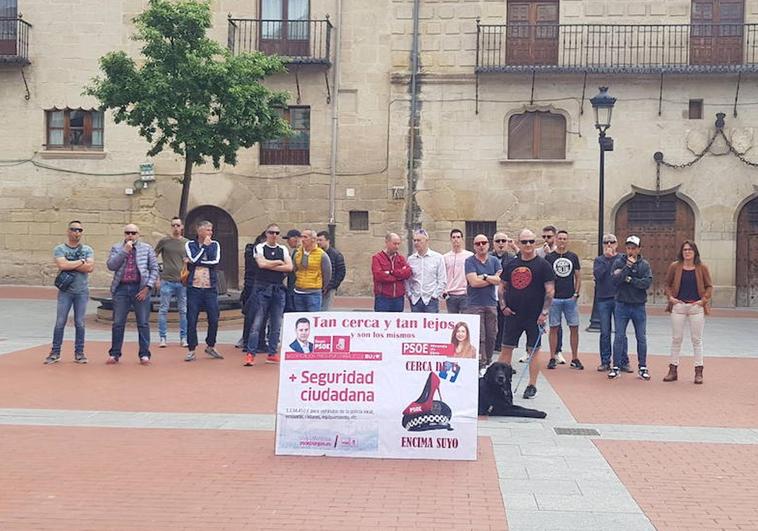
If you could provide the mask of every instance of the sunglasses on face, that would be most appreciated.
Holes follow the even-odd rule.
[[[554,237],[554,235],[542,235],[542,238],[545,239],[549,239]]]
[[[527,240],[520,240],[520,242],[522,245],[533,244],[535,243],[535,240],[534,239],[531,239]]]
[[[487,245],[488,243],[488,241],[478,241],[473,243],[475,244],[473,245]]]
[[[499,243],[507,243],[508,240],[504,239],[497,239],[495,240],[494,241],[494,242]]]
[[[124,234],[127,235],[137,235],[138,233],[138,231],[124,231]]]
[[[70,227],[69,229],[70,231],[79,233],[83,232],[84,229],[82,228]]]
[[[609,241],[605,241],[602,243],[607,244],[614,244],[618,242],[615,240],[607,240]]]
[[[280,231],[274,231],[270,230],[265,232],[267,232],[267,234],[275,235],[279,235],[280,233]]]

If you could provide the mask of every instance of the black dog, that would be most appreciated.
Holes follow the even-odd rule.
[[[479,388],[478,411],[479,415],[523,417],[532,418],[546,418],[546,413],[538,410],[526,408],[513,404],[513,396],[511,388],[512,380],[512,367],[508,364],[497,362],[489,366],[484,376],[479,379]]]

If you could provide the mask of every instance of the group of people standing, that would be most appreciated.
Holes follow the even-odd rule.
[[[384,248],[371,257],[375,311],[402,312],[407,298],[412,312],[438,313],[443,299],[449,313],[470,313],[480,316],[479,368],[490,365],[495,351],[500,351],[499,361],[509,363],[522,335],[526,336],[526,354],[521,361],[529,362],[529,381],[523,398],[535,397],[542,332],[549,326],[549,370],[565,362],[562,355],[562,323],[565,319],[570,331],[571,369],[585,369],[578,357],[581,261],[569,248],[569,233],[549,225],[543,228],[541,245],[531,230],[523,229],[515,241],[502,231],[492,235],[493,250],[487,235],[478,233],[473,239],[474,253],[465,249],[463,231],[454,228],[450,233],[450,250],[443,255],[429,248],[429,234],[422,228],[413,232],[414,251],[407,259],[399,252],[402,239],[396,233],[387,233]],[[222,252],[219,242],[213,239],[213,225],[208,220],[197,223],[195,239],[185,239],[182,219],[171,219],[171,232],[153,247],[140,239],[139,227],[131,223],[124,227],[124,240],[113,245],[105,264],[113,274],[111,289],[113,304],[112,342],[107,364],[116,364],[120,360],[127,314],[134,309],[139,337],[139,363],[150,364],[150,293],[160,290],[159,320],[160,347],[167,346],[167,315],[172,299],[176,299],[179,316],[180,344],[188,349],[185,360],[194,362],[198,345],[197,324],[200,311],[206,312],[208,324],[205,353],[212,359],[224,359],[215,348],[219,317],[217,268]],[[344,256],[332,246],[329,232],[293,229],[286,233],[281,244],[279,226],[271,223],[245,250],[245,283],[241,298],[245,318],[242,337],[236,346],[244,350],[246,366],[254,366],[257,352],[266,352],[266,363],[279,363],[278,351],[283,315],[286,311],[309,312],[329,310],[346,273]],[[653,275],[649,264],[640,254],[641,238],[631,235],[625,241],[625,253],[618,253],[618,240],[612,233],[603,236],[603,253],[594,260],[593,271],[600,322],[600,364],[597,369],[613,379],[630,369],[626,333],[630,320],[635,328],[639,378],[648,381],[645,303]],[[695,384],[703,381],[702,332],[713,288],[708,268],[701,261],[696,243],[686,240],[667,273],[666,288],[672,320],[671,361],[664,382],[676,381],[685,323],[689,323],[695,359]],[[88,276],[94,269],[94,251],[81,242],[84,229],[80,221],[71,221],[67,229],[67,241],[55,247],[53,254],[58,269],[74,279],[59,291],[52,347],[45,364],[59,362],[64,326],[73,306],[76,332],[73,361],[87,363],[84,347],[84,318],[88,296]],[[615,338],[611,341],[611,323],[615,323]],[[159,271],[158,255],[162,256],[162,267]]]

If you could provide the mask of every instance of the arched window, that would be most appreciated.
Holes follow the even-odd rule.
[[[531,111],[511,116],[508,122],[508,159],[566,159],[566,120],[562,115],[545,111]]]

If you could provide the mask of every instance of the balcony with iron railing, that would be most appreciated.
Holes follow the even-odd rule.
[[[298,64],[330,65],[331,37],[332,25],[328,17],[322,20],[270,20],[234,18],[228,17],[228,46],[234,55],[245,52],[258,51],[268,54],[273,54],[283,57],[287,63]]]
[[[512,24],[496,25],[477,24],[476,73],[540,72],[639,73],[699,73],[758,72],[758,24],[677,24],[673,25],[587,24]]]
[[[11,64],[26,65],[30,64],[29,55],[29,40],[31,25],[19,16],[17,17],[0,17],[0,64]]]

